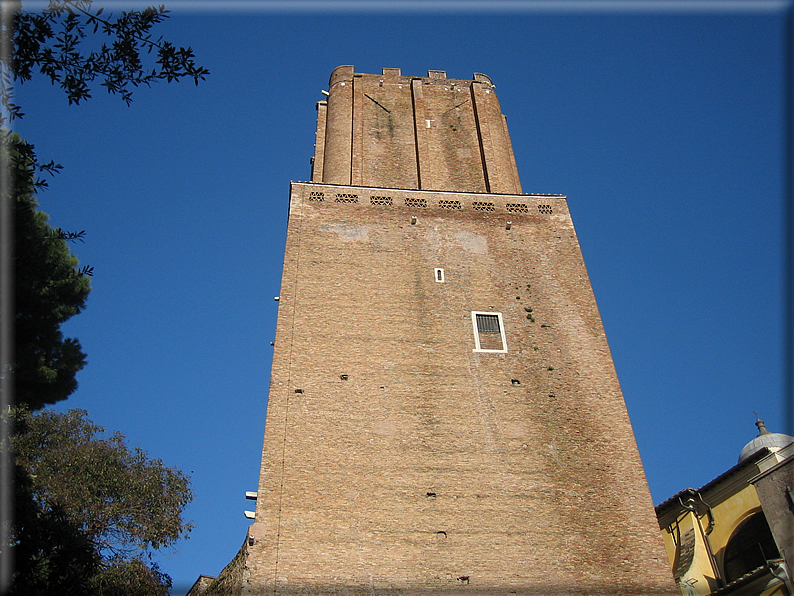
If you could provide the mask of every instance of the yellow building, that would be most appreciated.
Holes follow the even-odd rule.
[[[683,596],[728,595],[793,595],[794,591],[790,564],[794,558],[794,502],[792,495],[794,480],[794,436],[768,432],[762,420],[757,420],[759,434],[743,448],[736,465],[698,490],[688,488],[676,494],[656,507],[661,532],[679,591]]]

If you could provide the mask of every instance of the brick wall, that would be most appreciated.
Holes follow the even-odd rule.
[[[317,594],[343,593],[658,594],[674,592],[650,497],[598,311],[564,197],[441,192],[302,183],[293,184],[256,518],[251,528],[244,593]],[[471,312],[502,313],[507,353],[476,353]],[[436,281],[437,268],[444,269],[444,283]]]

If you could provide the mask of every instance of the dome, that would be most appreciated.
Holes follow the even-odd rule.
[[[740,454],[738,462],[742,462],[762,449],[767,448],[771,451],[777,451],[794,442],[794,437],[780,433],[771,433],[767,431],[762,420],[757,419],[756,424],[759,430],[759,434],[753,439],[745,445]]]

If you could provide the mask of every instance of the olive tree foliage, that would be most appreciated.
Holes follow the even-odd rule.
[[[65,587],[79,575],[83,594],[165,595],[171,579],[145,560],[151,552],[171,545],[189,534],[192,526],[182,518],[183,509],[193,499],[188,477],[178,470],[166,467],[161,460],[151,458],[140,448],[128,448],[122,434],[117,432],[105,437],[103,428],[93,423],[82,410],[71,410],[65,414],[46,409],[34,414],[25,409],[14,409],[12,413],[16,429],[10,445],[22,484],[22,507],[15,517],[10,549],[16,555],[17,570],[11,584],[21,594],[32,594],[38,584],[52,591],[66,574]],[[54,535],[53,539],[41,542],[41,527]],[[46,551],[53,543],[62,549],[55,553]],[[31,534],[31,528],[40,532]]]
[[[169,16],[163,5],[138,11],[121,12],[117,17],[103,15],[103,8],[95,9],[91,0],[51,0],[46,8],[39,12],[25,12],[23,2],[4,2],[4,10],[12,11],[10,17],[4,18],[0,32],[0,47],[10,48],[10,55],[2,57],[0,68],[0,101],[9,119],[25,115],[13,100],[13,83],[29,81],[38,72],[64,91],[70,104],[77,104],[91,97],[91,88],[96,82],[110,93],[119,95],[129,105],[134,88],[164,80],[168,82],[189,78],[197,84],[210,73],[207,69],[196,64],[191,47],[180,47],[153,35],[152,28]]]
[[[64,508],[68,517],[104,556],[131,555],[141,550],[158,549],[172,544],[191,528],[181,518],[182,510],[192,498],[188,478],[182,472],[165,467],[161,460],[149,458],[140,447],[128,448],[123,435],[119,431],[102,438],[103,428],[92,423],[84,410],[71,410],[65,414],[46,409],[34,415],[21,412],[12,445],[16,460],[31,476],[33,495],[44,509],[55,503]]]

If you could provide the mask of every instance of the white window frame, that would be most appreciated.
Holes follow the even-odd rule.
[[[445,279],[445,273],[443,268],[435,268],[434,271],[434,278],[437,283],[444,283]]]
[[[508,353],[505,330],[503,320],[502,312],[485,311],[471,311],[471,317],[475,342],[475,348],[472,352],[493,353]],[[480,346],[479,332],[476,317],[478,315],[484,315],[497,316],[503,349],[499,350],[487,349],[482,349]]]

